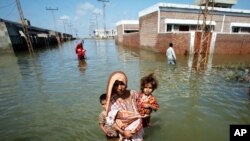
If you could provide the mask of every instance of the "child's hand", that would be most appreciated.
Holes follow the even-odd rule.
[[[150,108],[151,105],[147,103],[144,103],[143,106],[145,108]]]

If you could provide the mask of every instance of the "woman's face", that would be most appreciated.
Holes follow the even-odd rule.
[[[126,89],[126,84],[122,81],[117,80],[114,85],[116,91],[118,95],[123,95],[125,93]]]

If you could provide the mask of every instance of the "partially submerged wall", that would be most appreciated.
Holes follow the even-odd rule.
[[[124,34],[123,39],[123,45],[132,47],[136,47],[139,48],[140,47],[140,43],[139,34],[137,31],[136,33],[132,33]]]
[[[217,54],[250,54],[250,35],[248,34],[219,34],[218,32],[215,44],[215,48],[214,53]]]
[[[177,33],[160,33],[158,34],[156,39],[155,44],[151,44],[151,45],[147,44],[147,47],[143,46],[147,43],[143,43],[141,42],[145,40],[139,40],[144,38],[141,34],[137,33],[124,34],[123,36],[123,40],[122,44],[125,46],[139,47],[144,48],[148,48],[154,51],[159,52],[165,53],[168,46],[171,41],[174,45],[174,47],[176,54],[180,54],[184,55],[190,52],[190,44],[195,41],[191,41],[195,39],[196,38],[191,38],[191,34],[188,32],[183,32]],[[227,34],[217,33],[217,35],[215,41],[214,54],[250,54],[250,35],[248,34]]]
[[[3,52],[13,52],[13,51],[10,38],[9,39],[9,34],[6,26],[4,22],[0,22],[0,53]]]
[[[157,39],[155,46],[156,51],[165,53],[167,48],[168,48],[170,42],[172,42],[175,50],[176,54],[186,54],[184,53],[189,52],[190,40],[190,33],[159,33]]]

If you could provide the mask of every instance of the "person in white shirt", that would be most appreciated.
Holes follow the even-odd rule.
[[[166,55],[168,60],[168,64],[172,64],[175,65],[176,63],[176,57],[175,52],[173,48],[173,43],[169,43],[169,46],[166,51]]]

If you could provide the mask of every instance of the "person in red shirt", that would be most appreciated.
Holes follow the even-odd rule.
[[[79,60],[84,59],[85,59],[85,53],[86,51],[83,46],[83,42],[81,42],[77,44],[75,50],[75,51],[77,55]]]

